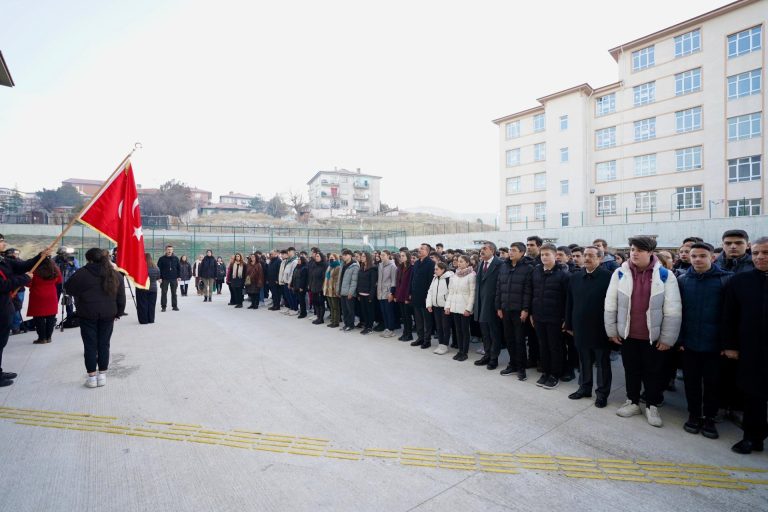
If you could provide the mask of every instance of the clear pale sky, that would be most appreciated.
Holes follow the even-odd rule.
[[[17,86],[0,89],[0,185],[28,191],[57,187],[66,177],[104,179],[138,140],[145,146],[133,159],[138,182],[149,188],[173,178],[221,194],[230,191],[268,196],[291,189],[307,193],[305,183],[317,170],[341,167],[383,176],[382,200],[390,205],[443,207],[458,212],[495,212],[498,208],[498,141],[492,119],[536,105],[535,98],[587,81],[595,88],[617,80],[617,68],[607,49],[726,4],[726,0],[566,1],[494,1],[462,2],[447,0],[240,2],[228,0],[35,1],[3,0],[0,9],[0,46]]]

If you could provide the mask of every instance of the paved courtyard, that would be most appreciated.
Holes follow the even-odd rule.
[[[649,426],[644,417],[618,418],[614,410],[625,399],[620,361],[614,363],[614,390],[606,409],[596,409],[589,400],[571,401],[566,396],[577,387],[572,381],[551,392],[535,387],[535,371],[526,383],[462,362],[395,340],[338,331],[266,310],[231,309],[224,294],[208,304],[195,296],[180,298],[180,312],[158,312],[156,325],[139,326],[129,297],[129,315],[117,322],[112,342],[112,364],[106,388],[83,388],[82,347],[77,329],[56,333],[50,345],[32,345],[33,333],[12,337],[5,352],[4,369],[20,373],[14,385],[0,390],[0,474],[0,509],[15,512],[49,510],[173,511],[316,510],[348,511],[509,510],[710,510],[749,511],[768,510],[768,454],[740,456],[729,451],[741,434],[731,423],[720,424],[721,439],[714,441],[682,431],[685,416],[683,392],[667,393],[667,405],[660,410],[666,426],[660,429]]]

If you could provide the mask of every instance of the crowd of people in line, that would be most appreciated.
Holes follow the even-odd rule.
[[[431,349],[433,337],[438,341],[434,354],[443,355],[455,348],[454,361],[468,360],[471,341],[483,341],[475,366],[497,370],[501,350],[507,349],[510,362],[499,373],[526,382],[530,368],[540,372],[535,385],[547,391],[578,377],[578,389],[567,397],[573,400],[595,397],[594,406],[606,408],[612,381],[611,361],[621,357],[625,376],[626,399],[615,414],[625,418],[643,414],[650,425],[661,428],[664,391],[672,388],[681,369],[689,415],[683,429],[716,440],[720,410],[744,429],[743,439],[731,448],[742,455],[763,450],[768,428],[768,236],[751,241],[744,230],[728,230],[716,248],[698,237],[687,237],[676,252],[657,250],[655,238],[639,236],[628,239],[629,252],[610,252],[606,241],[598,238],[589,245],[553,245],[534,235],[503,248],[486,241],[479,251],[445,250],[441,244],[379,251],[297,252],[294,248],[233,255],[226,264],[210,250],[190,264],[185,255],[177,258],[171,245],[156,262],[146,253],[151,287],[135,291],[139,323],[153,323],[159,287],[161,313],[167,311],[169,290],[172,310],[179,311],[177,292],[186,297],[190,282],[207,303],[229,286],[229,305],[242,309],[247,295],[252,309],[263,307],[347,333],[395,338],[421,349]],[[26,274],[35,258],[24,262],[7,258],[0,261],[0,289],[3,311],[1,335],[11,324],[10,290],[27,285],[31,293],[28,315],[35,317],[39,343],[50,342],[61,287],[74,298],[84,343],[89,388],[105,385],[112,323],[124,313],[125,294],[105,250],[93,248],[86,253],[87,265],[72,273],[70,258],[58,264],[49,258],[32,274]],[[6,385],[16,375],[3,373],[0,385]],[[8,338],[0,336],[0,354]]]

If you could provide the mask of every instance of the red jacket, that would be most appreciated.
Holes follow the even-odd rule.
[[[41,278],[35,273],[29,285],[30,292],[29,303],[27,311],[27,316],[36,317],[55,316],[58,311],[58,301],[57,284],[62,283],[62,277],[57,267],[55,279],[46,280]]]

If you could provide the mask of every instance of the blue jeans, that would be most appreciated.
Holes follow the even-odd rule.
[[[380,307],[382,314],[384,324],[386,329],[392,331],[396,329],[396,322],[395,303],[385,299],[383,300],[379,300]]]
[[[296,295],[289,287],[288,285],[283,285],[283,295],[287,305],[289,309],[296,311],[298,308],[298,303]]]
[[[18,330],[23,322],[23,318],[20,311],[15,311],[12,322],[12,327],[11,325],[12,330]],[[23,303],[25,295],[25,290],[20,290],[17,295],[18,299]]]

